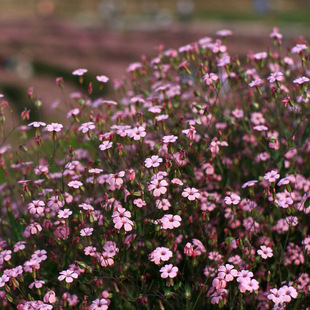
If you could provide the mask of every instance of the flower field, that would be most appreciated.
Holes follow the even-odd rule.
[[[10,103],[0,93],[0,116],[2,139],[0,151],[1,202],[0,231],[0,309],[82,309],[86,310],[141,309],[310,309],[310,270],[309,266],[310,240],[309,224],[310,220],[310,135],[309,48],[305,40],[299,38],[284,49],[280,29],[274,28],[270,35],[270,46],[256,53],[248,53],[246,58],[229,54],[229,40],[232,33],[228,30],[217,31],[215,38],[205,37],[194,43],[175,49],[158,48],[158,55],[150,60],[142,56],[141,61],[129,64],[126,78],[112,81],[106,75],[99,75],[89,85],[84,82],[89,70],[80,67],[72,73],[80,85],[80,91],[63,98],[60,106],[68,121],[63,123],[30,119],[32,111],[25,109],[20,116],[20,123],[7,134],[5,122],[10,113]],[[35,109],[41,110],[42,102],[36,97],[36,89],[29,88],[28,95]],[[7,144],[13,131],[19,131],[20,142],[17,150]],[[104,93],[108,84],[115,90],[110,98],[93,96],[93,91]],[[59,76],[52,87],[61,93],[66,86],[66,80]]]

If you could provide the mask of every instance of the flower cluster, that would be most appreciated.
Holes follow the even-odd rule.
[[[28,121],[30,115],[27,109],[21,114],[22,138],[18,151],[2,142],[0,150],[0,196],[0,309],[32,309],[194,309],[305,309],[309,306],[310,276],[309,264],[310,244],[309,219],[310,182],[309,175],[310,137],[309,46],[301,39],[283,49],[281,32],[276,27],[271,34],[274,45],[266,50],[248,54],[246,61],[229,54],[225,39],[233,33],[227,30],[217,32],[217,40],[207,37],[178,49],[161,49],[155,58],[132,64],[127,68],[128,79],[114,81],[114,98],[107,99],[100,95],[109,79],[104,75],[97,75],[94,85],[84,86],[84,76],[89,73],[85,68],[72,71],[81,84],[81,92],[72,94],[63,107],[67,120],[62,124],[55,122]],[[1,116],[7,104],[4,95],[0,95]],[[99,98],[91,98],[92,87],[98,87]],[[57,78],[56,85],[64,87],[63,78]],[[35,100],[34,89],[28,93],[31,100]]]

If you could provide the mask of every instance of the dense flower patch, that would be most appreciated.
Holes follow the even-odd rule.
[[[103,88],[110,79],[102,74],[88,88],[88,92],[75,93],[64,104],[64,112],[68,119],[68,124],[36,122],[27,122],[30,112],[26,110],[21,115],[23,121],[20,150],[16,153],[3,143],[0,150],[3,181],[0,188],[1,199],[0,244],[0,287],[1,309],[176,309],[309,309],[310,272],[309,267],[310,237],[309,229],[310,199],[310,133],[308,49],[306,42],[296,40],[288,50],[282,50],[282,34],[275,28],[270,36],[275,44],[266,51],[248,54],[247,60],[229,56],[225,42],[231,31],[219,31],[221,39],[213,40],[207,37],[177,50],[159,48],[159,55],[150,61],[144,58],[128,67],[128,79],[114,82],[115,95],[112,100],[104,98],[91,99],[92,87]],[[0,95],[2,123],[8,102]],[[78,69],[73,72],[82,84],[86,69]],[[29,89],[29,97],[36,103],[35,90]],[[61,77],[55,82],[61,89],[66,84]]]

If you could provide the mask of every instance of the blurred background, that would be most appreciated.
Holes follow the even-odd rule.
[[[216,31],[222,29],[231,29],[234,34],[228,41],[229,50],[232,55],[237,53],[245,56],[248,51],[257,52],[264,51],[271,44],[269,34],[274,26],[279,27],[284,36],[284,44],[293,44],[298,37],[310,38],[310,0],[146,0],[0,0],[0,91],[18,112],[31,105],[27,93],[28,87],[33,87],[37,98],[42,100],[44,106],[42,118],[49,116],[49,118],[58,117],[56,112],[51,112],[50,106],[56,106],[58,101],[63,95],[55,85],[55,78],[59,76],[64,77],[68,93],[78,89],[78,79],[72,76],[72,71],[78,68],[85,68],[89,70],[87,76],[94,81],[96,75],[106,74],[110,79],[123,77],[129,64],[140,60],[140,56],[155,57],[158,44],[163,44],[165,48],[176,48],[195,41],[204,36],[215,36]],[[109,96],[109,84],[104,95]],[[32,113],[33,119],[38,116]]]

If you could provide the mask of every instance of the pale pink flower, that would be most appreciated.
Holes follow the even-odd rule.
[[[104,75],[99,75],[101,76],[96,76],[96,78],[99,82],[103,83],[107,83],[109,80],[109,78],[108,77]]]
[[[151,158],[147,158],[144,163],[146,164],[144,165],[148,168],[154,167],[158,167],[163,161],[163,159],[156,155],[152,155]]]
[[[107,310],[110,303],[109,300],[108,300],[104,298],[99,299],[99,298],[95,300],[93,300],[91,305],[90,305],[88,309],[91,310]]]
[[[79,181],[75,180],[74,181],[70,181],[68,184],[69,187],[72,187],[76,189],[81,188],[79,187],[83,186],[83,183]]]
[[[16,252],[26,249],[25,248],[25,246],[26,242],[24,241],[20,241],[16,243],[13,247],[13,252],[17,253]]]
[[[168,264],[164,266],[160,269],[161,274],[161,278],[163,278],[165,279],[169,277],[170,278],[175,278],[177,275],[178,271],[178,267],[172,265],[172,264]]]
[[[249,86],[252,87],[258,87],[261,83],[262,85],[262,80],[261,79],[257,79],[249,83]]]
[[[178,138],[177,136],[171,135],[167,135],[169,136],[164,136],[163,139],[162,137],[163,143],[174,143]]]
[[[28,209],[31,214],[35,214],[44,215],[45,205],[45,203],[43,201],[39,200],[33,200],[32,202],[28,204]]]
[[[134,223],[129,218],[125,217],[119,218],[121,217],[118,217],[113,220],[114,224],[114,227],[119,230],[123,227],[126,232],[129,231],[131,231],[133,228]]]
[[[213,73],[206,73],[203,77],[203,81],[208,85],[210,85],[219,80],[219,78],[217,74]]]
[[[156,201],[156,207],[159,209],[165,210],[165,211],[169,209],[171,206],[171,204],[168,199],[165,198],[160,200],[158,198]]]
[[[275,305],[281,304],[285,301],[283,295],[282,296],[276,288],[272,288],[274,289],[270,289],[270,293],[267,296],[268,299],[273,301]]]
[[[85,228],[80,231],[80,235],[83,236],[91,236],[93,232],[93,228],[86,227],[88,228]]]
[[[280,174],[275,170],[273,170],[271,171],[266,173],[264,177],[265,180],[271,183],[275,182],[276,180],[280,178]]]
[[[276,81],[280,82],[284,80],[284,76],[283,73],[278,71],[279,72],[275,72],[271,73],[271,75],[267,78],[270,83],[276,82]]]
[[[240,196],[236,195],[238,194],[233,193],[231,194],[230,195],[225,197],[224,200],[225,204],[229,205],[234,204],[232,205],[237,205],[240,201],[241,200]]]
[[[49,124],[46,126],[46,130],[50,132],[60,132],[62,130],[63,126],[62,124],[56,123],[52,123],[50,124]]]
[[[46,125],[46,123],[37,121],[36,122],[32,122],[28,124],[28,126],[37,128],[41,127],[45,127]]]
[[[52,304],[56,302],[56,296],[55,292],[51,290],[52,291],[48,291],[44,296],[43,301],[46,303]]]
[[[191,188],[187,187],[187,189],[186,187],[182,193],[182,196],[186,198],[187,196],[188,200],[192,201],[200,198],[201,196],[199,192],[196,188]]]
[[[60,276],[58,278],[59,281],[63,281],[64,280],[68,283],[69,283],[73,282],[73,280],[78,278],[78,274],[75,272],[69,269],[68,270],[62,271],[60,272]]]
[[[140,198],[136,199],[135,198],[133,202],[137,207],[142,208],[144,206],[146,206],[146,202]]]
[[[86,133],[91,130],[95,129],[95,125],[94,122],[85,122],[87,123],[83,123],[78,129],[80,131],[82,131],[82,133]]]
[[[134,129],[128,129],[127,133],[129,137],[135,139],[133,140],[137,141],[146,136],[145,128],[141,126],[137,127],[132,128]]]
[[[293,82],[296,84],[302,85],[303,84],[309,82],[309,78],[304,76],[300,77],[294,80]]]
[[[292,298],[296,299],[298,295],[297,290],[292,286],[288,286],[286,285],[282,287],[278,290],[278,292],[282,297],[282,299],[286,302],[290,302]]]
[[[235,268],[234,270],[234,266],[230,264],[226,264],[225,266],[220,266],[218,269],[218,277],[223,279],[227,282],[233,281],[234,277],[236,277],[238,276],[238,272]]]
[[[257,249],[257,253],[264,259],[266,259],[273,256],[273,250],[269,247],[265,247],[267,246],[262,245],[258,251]]]
[[[158,221],[160,221],[162,225],[162,229],[173,229],[179,227],[181,224],[182,219],[181,218],[179,215],[166,214]]]
[[[67,118],[69,118],[73,116],[77,116],[80,112],[81,111],[77,108],[70,110],[67,114]]]
[[[99,149],[103,151],[104,151],[111,148],[113,144],[113,142],[108,141],[104,141],[99,145]]]
[[[292,48],[291,51],[292,54],[298,54],[302,52],[307,49],[307,45],[305,44],[298,44]]]
[[[45,281],[41,280],[36,280],[30,284],[29,287],[31,289],[35,288],[34,287],[38,289],[42,287],[43,285],[44,283],[45,285]]]
[[[221,288],[217,290],[210,296],[211,298],[211,304],[219,304],[219,302],[227,298],[228,294],[228,291],[226,289],[222,288]]]
[[[255,185],[258,181],[256,180],[251,180],[247,182],[242,185],[242,188],[251,187]]]
[[[5,274],[1,276],[0,279],[0,287],[2,287],[6,285],[6,283],[11,279],[6,275]]]
[[[88,70],[83,68],[79,68],[81,69],[77,69],[72,72],[72,75],[83,76],[87,71],[88,73]]]
[[[161,180],[155,179],[151,181],[149,187],[148,185],[148,190],[150,191],[154,190],[153,193],[154,196],[157,197],[158,197],[166,193],[167,192],[167,188],[168,184],[166,180]]]
[[[162,262],[160,261],[168,261],[173,255],[172,251],[165,247],[157,247],[149,256],[150,261],[151,261],[158,265]]]

